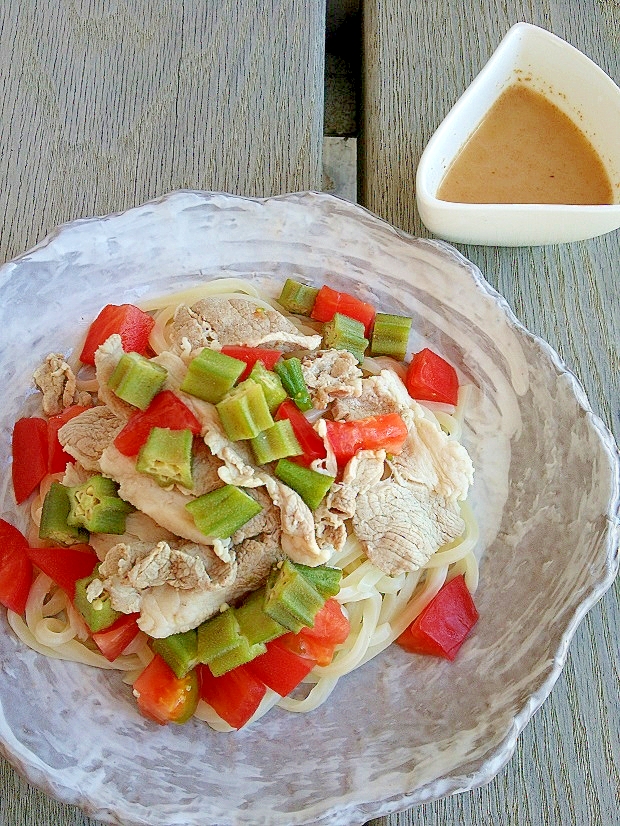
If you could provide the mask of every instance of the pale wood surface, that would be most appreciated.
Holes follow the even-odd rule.
[[[511,25],[522,20],[545,27],[580,48],[620,84],[620,3],[616,0],[515,0],[511,3],[488,0],[458,0],[429,3],[422,0],[364,0],[364,86],[361,145],[361,202],[386,220],[416,235],[428,236],[415,209],[415,170],[424,146],[445,115],[489,57]],[[620,590],[617,584],[587,616],[570,646],[567,666],[548,699],[521,736],[513,759],[490,785],[401,814],[372,821],[372,826],[489,826],[573,826],[613,826],[620,823]],[[456,245],[503,295],[527,327],[550,342],[582,382],[592,405],[620,439],[620,289],[618,285],[620,230],[590,241],[550,247],[514,249]]]
[[[188,188],[223,191],[252,196],[266,196],[287,191],[321,188],[321,142],[323,131],[323,93],[325,0],[267,0],[259,3],[201,0],[1,0],[0,11],[0,262],[26,251],[60,223],[77,218],[123,210],[176,189]]]

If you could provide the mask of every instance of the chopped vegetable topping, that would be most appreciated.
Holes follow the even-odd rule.
[[[330,321],[326,322],[323,326],[323,338],[324,346],[328,348],[343,349],[351,352],[358,362],[363,361],[365,351],[369,343],[364,334],[365,332],[363,323],[340,313],[335,313]]]
[[[275,475],[290,487],[298,493],[311,510],[315,510],[318,506],[336,478],[281,458],[275,469]]]
[[[375,317],[371,340],[371,356],[386,355],[402,361],[407,353],[408,341],[412,323],[412,318],[391,314],[377,313]]]
[[[241,489],[232,485],[225,485],[188,502],[185,507],[191,514],[199,530],[207,536],[218,538],[226,538],[230,536],[250,519],[262,510],[261,505]]]
[[[122,356],[108,381],[108,385],[120,399],[142,410],[147,408],[155,396],[162,388],[167,376],[167,369],[135,352],[130,352]]]
[[[295,357],[291,357],[277,363],[274,369],[278,374],[287,393],[301,411],[310,410],[313,406],[309,392],[302,371],[300,358]]]
[[[104,307],[90,326],[79,358],[83,363],[94,365],[95,361],[95,352],[111,335],[116,334],[120,335],[123,351],[130,352],[146,353],[149,337],[155,323],[152,317],[135,306],[130,304],[115,305],[109,304]]]
[[[136,464],[136,469],[154,479],[160,486],[165,487],[175,483],[191,490],[193,486],[192,471],[192,452],[193,436],[190,429],[174,430],[166,428],[153,427],[146,442],[140,450]]]
[[[318,288],[310,286],[289,278],[284,284],[278,300],[281,306],[289,312],[309,316],[313,309],[316,298],[319,292]]]
[[[366,339],[370,334],[375,316],[375,308],[370,304],[362,301],[347,293],[337,291],[325,285],[319,290],[310,316],[317,321],[330,322],[336,312],[359,321],[364,325]]]
[[[408,391],[412,398],[422,401],[433,401],[456,405],[458,401],[458,395],[459,383],[456,371],[447,361],[426,347],[414,356],[408,368],[405,383]]]
[[[184,392],[214,404],[221,401],[234,385],[247,367],[245,362],[209,348],[205,348],[189,363],[187,371],[180,388]]]
[[[224,430],[231,441],[254,438],[263,430],[273,425],[273,420],[261,385],[249,379],[237,386],[216,405]]]
[[[396,641],[409,652],[436,656],[454,660],[460,648],[480,616],[479,615],[467,586],[463,575],[458,575],[446,583],[412,623]]]

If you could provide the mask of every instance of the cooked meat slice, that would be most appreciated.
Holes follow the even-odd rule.
[[[473,481],[473,464],[464,446],[446,434],[435,422],[421,416],[415,420],[415,426],[409,428],[409,434],[401,452],[388,460],[394,479],[403,485],[423,484],[436,494],[447,499],[462,500],[466,498],[469,487]]]
[[[193,451],[193,455],[192,476],[194,484],[192,491],[193,496],[200,496],[222,486],[224,484],[221,479],[218,472],[224,463],[216,456],[215,457],[204,442],[200,440],[195,440]]]
[[[361,380],[362,387],[360,395],[355,397],[338,398],[334,402],[331,409],[334,420],[342,421],[355,420],[377,415],[383,415],[400,411],[401,405],[396,397],[389,392],[388,388],[379,376],[372,376]]]
[[[117,334],[113,334],[102,344],[98,348],[95,353],[95,360],[96,376],[98,383],[98,400],[105,404],[120,418],[126,421],[135,410],[133,406],[122,400],[108,387],[108,382],[124,353],[121,337]]]
[[[236,546],[248,539],[252,539],[260,535],[270,536],[277,544],[280,531],[280,515],[278,510],[267,493],[260,486],[247,491],[249,495],[258,501],[262,508],[260,512],[253,517],[232,535],[232,544]]]
[[[76,376],[62,354],[52,353],[47,356],[44,363],[34,372],[33,377],[35,384],[41,391],[43,395],[42,404],[44,413],[50,416],[55,415],[74,404],[88,406],[92,405],[93,401],[90,393],[78,390]]]
[[[152,518],[155,522],[178,536],[201,545],[213,545],[215,551],[221,553],[225,562],[230,561],[226,547],[203,534],[196,526],[192,517],[185,506],[189,500],[188,496],[175,488],[168,489],[160,487],[155,480],[137,471],[134,460],[121,454],[112,444],[103,453],[100,460],[101,472],[119,483],[119,495]]]
[[[272,346],[284,349],[299,348],[313,350],[320,346],[321,335],[305,335],[299,332],[295,325],[273,308],[259,304],[248,298],[227,298],[220,296],[213,296],[199,301],[190,307],[182,304],[177,308],[170,331],[171,349],[186,359],[205,347],[220,347],[225,345]]]
[[[262,475],[253,463],[253,456],[250,445],[242,441],[232,442],[226,435],[215,406],[205,401],[184,394],[183,398],[201,424],[203,439],[212,454],[218,458],[222,464],[218,471],[219,478],[226,484],[232,484],[244,487],[256,487],[264,484]]]
[[[137,623],[143,631],[153,637],[164,637],[194,628],[217,612],[222,605],[236,602],[245,594],[263,585],[273,564],[283,557],[277,541],[265,534],[253,539],[247,539],[235,548],[235,561],[227,567],[218,560],[204,557],[206,549],[180,545],[176,550],[182,577],[163,580],[166,566],[164,549],[162,558],[157,549],[145,545],[144,556],[138,557],[138,565],[124,566],[124,559],[131,558],[131,554],[118,553],[116,557],[122,570],[116,564],[116,573],[101,581],[100,588],[109,590],[114,607],[127,612],[141,612]],[[202,559],[209,579],[203,579],[190,587],[191,577],[185,573],[198,565],[180,555]],[[153,584],[148,585],[152,561],[154,571]],[[115,568],[115,561],[110,558],[110,568]]]
[[[125,424],[125,420],[119,419],[111,409],[104,405],[98,405],[87,410],[65,423],[58,432],[58,438],[65,451],[76,459],[86,470],[100,472],[100,458],[104,451],[113,441]]]
[[[139,612],[138,626],[152,636],[162,637],[194,627],[206,618],[205,607],[213,613],[225,599],[225,588],[234,582],[237,572],[237,563],[225,564],[206,547],[188,543],[161,541],[154,545],[148,542],[118,543],[109,550],[99,569],[100,577],[89,586],[88,595],[92,600],[105,590],[109,593],[113,607],[125,613]]]
[[[435,495],[424,485],[401,486],[392,479],[388,479],[359,494],[356,511],[352,521],[355,533],[362,543],[369,559],[386,574],[392,575],[415,570],[424,565],[437,549],[463,533],[464,523],[459,513],[458,504]]]
[[[354,516],[357,506],[358,496],[361,491],[367,491],[381,480],[385,469],[385,451],[360,451],[347,463],[340,483],[334,483],[323,501],[314,512],[317,542],[322,549],[331,545],[335,551],[341,550],[347,539],[346,521]]]
[[[187,366],[183,360],[177,355],[169,351],[164,351],[150,359],[166,369],[168,373],[162,389],[171,390],[177,392],[187,372]]]
[[[100,561],[104,559],[109,550],[118,543],[131,544],[137,541],[148,542],[152,544],[162,541],[170,542],[179,540],[173,533],[163,528],[147,515],[136,510],[127,515],[125,533],[121,535],[91,533],[89,543],[96,553]]]
[[[292,560],[304,564],[315,566],[326,562],[331,554],[331,548],[321,548],[317,542],[313,513],[298,494],[282,482],[265,474],[265,485],[271,499],[280,512],[280,522],[281,530],[280,541],[282,549]]]
[[[346,350],[329,349],[306,355],[302,360],[302,372],[312,400],[314,408],[325,409],[333,399],[351,397],[358,398],[362,392],[362,373],[354,356]]]

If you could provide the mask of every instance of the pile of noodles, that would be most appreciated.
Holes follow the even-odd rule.
[[[294,696],[282,697],[269,689],[252,720],[258,719],[275,705],[292,712],[308,712],[318,707],[328,698],[340,678],[366,663],[392,644],[438,592],[444,583],[462,573],[470,591],[475,593],[478,583],[478,564],[474,551],[478,538],[477,523],[466,501],[460,508],[466,528],[462,536],[441,548],[418,570],[393,576],[385,574],[367,558],[360,542],[351,529],[343,549],[333,554],[327,564],[342,569],[343,575],[338,600],[349,619],[351,630],[346,642],[338,647],[330,665],[315,667]],[[66,596],[46,574],[39,573],[34,580],[26,607],[25,619],[8,610],[9,623],[19,638],[28,646],[45,656],[123,672],[123,680],[131,685],[154,656],[143,633],[112,663],[98,652],[83,621]],[[151,347],[157,354],[169,348],[167,329],[179,304],[192,304],[209,295],[248,297],[259,306],[273,306],[286,315],[305,333],[316,332],[310,321],[286,314],[275,302],[260,296],[252,286],[240,279],[219,279],[196,288],[141,304],[142,309],[153,314],[156,322],[150,338]],[[460,389],[458,406],[449,412],[436,405],[422,403],[425,414],[453,438],[460,439],[467,387]],[[53,478],[62,479],[64,474],[45,478],[31,505],[31,526],[28,537],[32,544],[38,545],[38,527],[42,502]],[[403,377],[403,365],[386,357],[365,359],[360,366],[366,376],[390,368]],[[218,731],[233,730],[201,699],[195,715]],[[127,517],[127,532],[145,540],[141,516],[138,512]],[[79,388],[97,391],[95,379],[80,377]],[[80,362],[70,364],[79,377]],[[76,474],[75,484],[80,483],[79,470],[67,470]]]

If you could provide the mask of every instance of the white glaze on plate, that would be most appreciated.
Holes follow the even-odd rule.
[[[464,438],[477,470],[471,499],[482,527],[482,567],[477,602],[482,618],[455,663],[414,657],[394,648],[341,681],[328,703],[311,714],[297,715],[275,710],[240,734],[217,734],[199,722],[161,728],[142,719],[118,675],[45,659],[24,648],[8,630],[3,613],[0,630],[0,740],[3,753],[33,784],[107,822],[156,826],[352,824],[486,782],[508,761],[519,733],[551,689],[565,660],[567,646],[582,616],[610,586],[617,571],[619,474],[617,449],[608,431],[592,412],[579,385],[548,345],[526,332],[476,268],[446,243],[411,239],[359,207],[330,196],[304,193],[263,200],[180,191],[125,213],[64,225],[35,249],[0,269],[0,365],[5,389],[0,427],[0,453],[4,482],[0,493],[2,517],[17,519],[8,481],[11,425],[23,407],[33,368],[52,350],[70,350],[101,306],[154,296],[219,276],[243,276],[274,295],[288,275],[352,291],[386,311],[414,315],[413,346],[425,341],[455,363],[462,378],[476,385]]]

